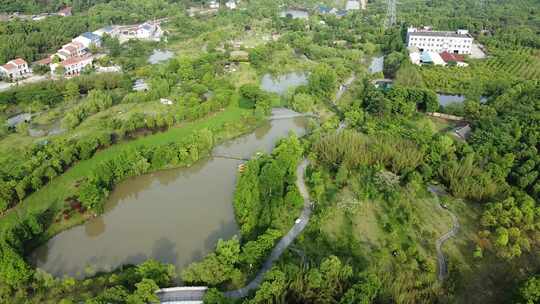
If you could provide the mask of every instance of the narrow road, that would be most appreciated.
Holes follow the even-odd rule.
[[[336,94],[334,101],[334,105],[335,104],[342,98],[343,94],[347,91],[349,86],[356,80],[356,75],[353,73],[350,78],[347,79],[340,87],[340,88]]]
[[[263,282],[265,274],[269,271],[275,261],[278,260],[281,255],[304,229],[308,224],[312,211],[309,195],[304,179],[305,169],[309,163],[307,159],[304,159],[298,167],[297,170],[297,177],[296,184],[304,200],[304,205],[303,210],[299,219],[289,231],[278,243],[274,248],[269,256],[253,280],[249,284],[242,288],[237,290],[226,292],[223,294],[227,297],[236,299],[246,297],[249,293],[251,291],[259,287],[262,282]]]
[[[439,281],[443,281],[447,273],[447,266],[446,259],[442,250],[442,247],[445,242],[456,235],[460,227],[459,222],[455,214],[453,214],[450,210],[443,208],[439,200],[439,195],[441,192],[441,190],[433,186],[429,186],[428,191],[432,193],[435,197],[438,205],[440,209],[449,213],[452,219],[453,226],[452,229],[440,237],[436,242],[436,247],[438,263],[438,277]]]

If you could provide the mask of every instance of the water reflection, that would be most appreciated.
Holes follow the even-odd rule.
[[[234,217],[234,212],[231,204],[236,181],[237,167],[241,161],[218,158],[210,158],[199,162],[189,168],[166,170],[129,179],[117,186],[106,203],[104,214],[81,226],[62,232],[32,253],[31,259],[35,265],[57,276],[65,274],[83,276],[85,267],[89,264],[95,271],[109,270],[127,263],[139,263],[150,257],[182,267],[202,257],[214,248],[218,238],[229,239],[239,232]],[[306,121],[302,118],[295,118],[272,121],[262,126],[252,133],[228,142],[217,147],[213,152],[239,157],[249,157],[258,151],[270,151],[277,140],[287,135],[291,131],[301,134],[305,129]],[[283,110],[276,110],[275,115],[289,115],[294,112]]]
[[[102,234],[105,230],[105,223],[102,217],[95,217],[97,218],[90,219],[85,225],[85,231],[87,236],[91,238],[94,238]]]
[[[154,49],[152,54],[149,57],[148,62],[151,64],[157,64],[168,60],[174,57],[174,53],[170,51],[166,50],[164,50]]]
[[[300,72],[295,72],[282,75],[275,77],[269,74],[264,75],[261,81],[261,87],[264,91],[281,95],[285,93],[291,88],[297,87],[308,83],[307,74]]]

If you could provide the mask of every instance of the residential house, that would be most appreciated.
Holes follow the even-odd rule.
[[[232,10],[237,8],[237,2],[234,0],[230,0],[226,2],[226,7]]]
[[[69,77],[76,76],[80,74],[83,70],[83,69],[87,67],[91,67],[93,62],[93,57],[89,55],[84,55],[86,56],[68,58],[68,59],[58,63],[51,64],[51,73],[55,75],[56,71],[60,66],[64,68],[64,76]]]
[[[219,9],[220,7],[220,3],[217,1],[213,0],[209,2],[209,8],[212,9]]]
[[[68,7],[70,6],[66,7],[65,7],[59,11],[58,10],[58,15],[63,17],[72,16],[72,7]]]
[[[319,5],[318,9],[320,14],[330,14],[332,10],[333,9],[329,7],[324,5]]]
[[[90,48],[91,45],[95,45],[96,47],[100,47],[101,45],[101,37],[91,32],[85,32],[79,36],[74,39],[73,38],[73,42],[77,42],[81,43],[84,47],[86,49]]]
[[[92,33],[102,38],[105,36],[103,35],[107,35],[111,37],[116,37],[119,33],[118,27],[114,26],[109,26],[102,28],[95,31]]]
[[[341,10],[337,10],[335,13],[335,15],[339,18],[343,17],[347,15],[347,10],[339,9]]]
[[[139,26],[138,26],[136,34],[137,38],[142,39],[149,39],[153,37],[155,32],[157,31],[157,27],[155,24],[146,22],[148,23],[144,23]]]
[[[465,67],[469,65],[468,64],[464,62],[464,58],[462,55],[450,53],[445,51],[445,52],[440,53],[441,58],[448,64],[454,64],[461,67]]]
[[[137,79],[134,84],[133,86],[133,90],[137,92],[145,92],[149,90],[150,88],[148,84],[146,83],[144,79]]]
[[[348,0],[346,4],[346,9],[347,11],[356,10],[360,10],[360,2],[357,0]]]
[[[69,58],[80,56],[82,56],[87,53],[87,48],[80,42],[76,40],[74,40],[74,41],[67,44],[62,47],[56,54],[56,56],[60,58],[60,60],[65,60]]]
[[[421,65],[421,54],[419,50],[416,46],[411,46],[406,49],[408,49],[410,61],[414,64],[419,65]]]
[[[473,41],[473,37],[469,34],[467,30],[447,31],[433,31],[428,26],[421,29],[412,27],[409,27],[407,35],[407,46],[417,46],[421,52],[425,51],[438,53],[447,52],[457,54],[471,54],[471,52]]]
[[[31,71],[26,61],[20,58],[18,58],[8,62],[4,65],[0,67],[0,75],[6,78],[13,80],[19,79],[29,75]]]

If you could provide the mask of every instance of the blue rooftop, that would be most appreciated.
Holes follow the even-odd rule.
[[[101,39],[101,37],[93,33],[89,32],[84,32],[86,33],[81,34],[81,36],[86,38],[92,41],[100,41]]]
[[[347,11],[346,10],[340,9],[336,14],[338,16],[342,16],[340,17],[347,15]]]
[[[324,5],[320,5],[319,8],[319,12],[323,14],[327,14],[331,12],[332,9],[329,7]]]

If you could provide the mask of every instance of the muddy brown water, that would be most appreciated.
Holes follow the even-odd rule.
[[[60,233],[33,252],[30,258],[34,265],[56,276],[68,275],[78,277],[83,277],[101,270],[111,270],[124,264],[139,263],[149,258],[154,258],[160,261],[175,264],[179,270],[194,261],[199,260],[212,250],[219,239],[229,239],[238,233],[232,203],[238,165],[244,161],[213,157],[198,162],[192,167],[161,171],[129,179],[119,184],[111,194],[107,202],[104,214],[81,225]],[[214,155],[225,155],[242,158],[248,158],[258,152],[269,152],[280,138],[285,137],[292,131],[299,135],[305,133],[306,119],[301,117],[287,119],[273,120],[258,128],[254,132],[223,144],[214,149]],[[294,114],[294,112],[283,109],[275,109],[273,114],[277,116]]]

